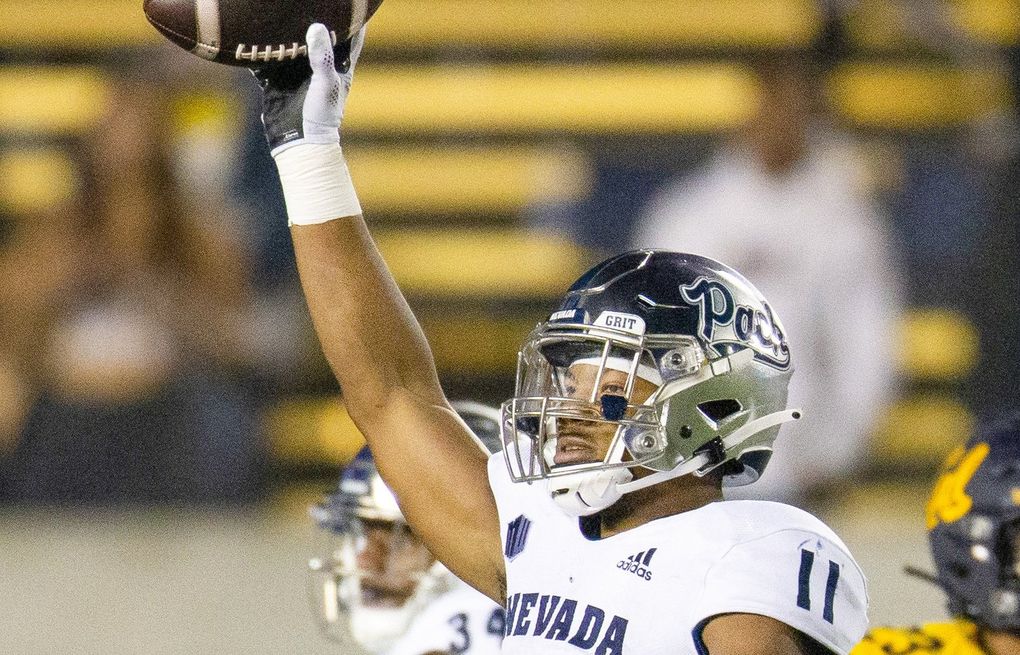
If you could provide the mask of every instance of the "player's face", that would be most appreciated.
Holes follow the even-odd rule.
[[[362,520],[362,537],[357,556],[357,563],[362,575],[361,580],[362,600],[367,605],[386,607],[399,607],[411,597],[419,581],[434,561],[428,550],[413,534],[406,525],[384,521]]]
[[[610,447],[617,430],[616,424],[589,420],[560,419],[557,428],[556,450],[554,460],[555,465],[570,465],[603,461]],[[628,373],[612,369],[604,369],[600,378],[598,364],[574,364],[567,371],[564,382],[564,392],[568,398],[591,400],[593,388],[597,385],[596,404],[600,403],[603,396],[609,395],[625,397]],[[657,388],[654,384],[638,377],[628,401],[633,404],[644,403]]]

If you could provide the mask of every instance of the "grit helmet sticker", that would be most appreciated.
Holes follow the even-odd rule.
[[[610,311],[603,311],[595,321],[593,325],[598,326],[611,328],[635,335],[643,335],[646,330],[646,325],[643,318],[634,314]]]
[[[688,285],[681,285],[680,290],[683,297],[689,304],[699,308],[699,335],[712,346],[735,344],[750,348],[755,354],[756,359],[779,370],[786,370],[790,365],[790,353],[785,334],[768,303],[762,302],[764,311],[734,302],[733,294],[724,283],[700,277]]]

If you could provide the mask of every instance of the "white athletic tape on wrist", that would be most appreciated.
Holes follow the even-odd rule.
[[[362,210],[339,143],[315,144],[303,143],[276,153],[275,158],[284,194],[288,216],[288,225],[306,225],[323,223],[336,219],[361,215]]]

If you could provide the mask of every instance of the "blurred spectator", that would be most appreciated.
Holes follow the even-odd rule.
[[[651,203],[638,228],[634,245],[693,252],[721,260],[743,272],[772,302],[788,332],[796,372],[790,387],[790,406],[804,408],[804,419],[784,427],[779,438],[787,444],[778,449],[762,481],[732,493],[729,497],[759,497],[803,503],[805,493],[849,474],[867,452],[869,432],[883,405],[893,399],[894,349],[900,305],[899,278],[890,238],[873,202],[858,188],[861,176],[851,149],[821,125],[814,107],[812,76],[805,65],[791,58],[758,61],[759,105],[734,140],[719,151],[705,171],[667,186]]]
[[[0,465],[15,451],[38,389],[44,382],[46,353],[53,324],[70,301],[80,272],[78,213],[72,203],[77,193],[70,173],[70,161],[58,152],[46,148],[0,150],[0,173],[5,181],[5,193],[0,196],[0,292]],[[8,493],[9,479],[0,466],[0,498]]]
[[[38,398],[23,420],[20,439],[8,462],[7,493],[17,499],[42,502],[179,501],[230,501],[256,498],[262,491],[266,455],[255,403],[243,384],[252,363],[249,328],[251,302],[243,251],[223,220],[231,208],[205,186],[181,188],[170,142],[169,90],[146,80],[124,78],[117,81],[113,94],[117,101],[87,141],[87,200],[66,213],[87,218],[87,253],[79,273],[82,291],[75,310],[54,326],[52,344],[45,358],[47,378],[41,382]]]

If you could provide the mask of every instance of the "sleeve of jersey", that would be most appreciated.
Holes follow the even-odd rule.
[[[768,616],[786,624],[809,636],[835,653],[846,654],[864,635],[867,628],[867,595],[865,578],[853,558],[846,550],[823,537],[808,531],[785,530],[735,545],[708,571],[702,599],[696,608],[694,641],[701,647],[701,630],[713,616],[730,613],[748,613]]]

